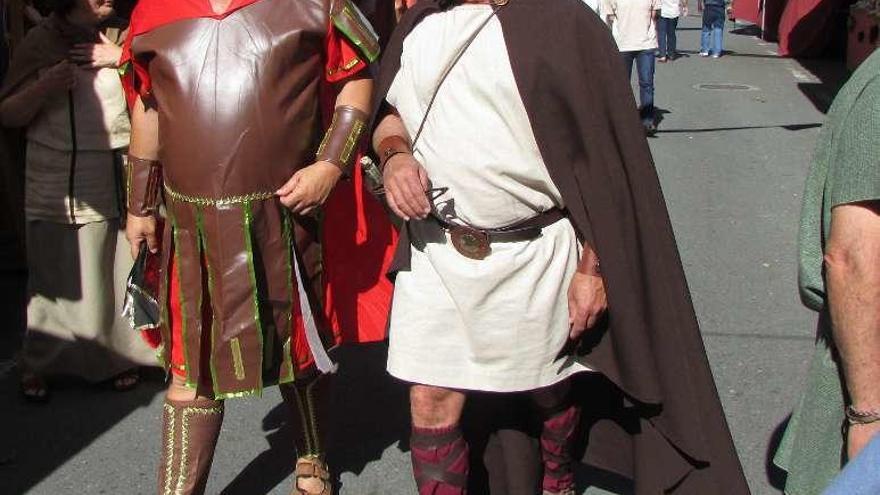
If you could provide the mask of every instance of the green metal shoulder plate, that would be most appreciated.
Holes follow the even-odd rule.
[[[377,35],[363,14],[354,4],[351,0],[335,0],[331,13],[331,18],[334,26],[350,41],[356,46],[369,63],[378,60],[380,49]]]

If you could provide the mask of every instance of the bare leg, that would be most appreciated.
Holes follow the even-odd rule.
[[[574,480],[572,468],[573,461],[571,450],[573,438],[580,418],[580,408],[570,400],[570,381],[567,380],[553,386],[533,391],[532,397],[542,419],[542,431],[540,440],[544,470],[542,486],[544,495],[574,495]]]
[[[172,374],[172,380],[167,391],[163,412],[163,436],[161,458],[158,476],[158,493],[162,495],[172,493],[186,495],[200,495],[204,493],[224,413],[223,401],[216,401],[186,386],[182,378]]]
[[[468,467],[468,447],[462,435],[459,424],[466,395],[457,391],[423,385],[414,385],[410,391],[412,423],[412,431],[410,443],[414,474],[420,495],[462,495],[466,493]]]

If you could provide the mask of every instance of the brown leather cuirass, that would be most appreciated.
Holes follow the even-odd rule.
[[[132,48],[135,57],[147,61],[152,82],[152,93],[160,112],[161,158],[166,186],[176,192],[192,197],[216,199],[276,190],[299,168],[312,162],[319,137],[318,92],[323,71],[322,56],[329,21],[329,0],[261,0],[220,19],[202,18],[180,20],[134,38]]]
[[[312,163],[321,137],[319,89],[323,83],[327,36],[330,25],[330,0],[259,0],[223,16],[176,20],[135,37],[132,42],[133,55],[149,69],[152,103],[158,108],[160,155],[165,192],[167,226],[164,233],[160,304],[165,310],[162,329],[163,361],[183,372],[190,386],[210,385],[216,399],[260,392],[265,383],[293,381],[295,372],[308,368],[311,355],[328,370],[331,366],[322,346],[333,342],[320,312],[321,257],[316,220],[292,215],[273,193],[299,169]]]

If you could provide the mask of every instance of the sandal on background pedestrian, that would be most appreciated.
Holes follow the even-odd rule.
[[[330,480],[330,474],[327,465],[319,458],[315,456],[305,456],[297,459],[295,471],[295,483],[294,490],[290,495],[331,495],[332,491],[332,486]]]
[[[111,379],[111,385],[113,389],[118,392],[122,392],[129,391],[137,387],[140,383],[140,371],[136,368],[132,368],[117,375]]]
[[[40,404],[48,402],[50,397],[49,387],[45,379],[41,376],[32,372],[23,371],[20,380],[20,392],[23,399],[28,402],[33,403]]]

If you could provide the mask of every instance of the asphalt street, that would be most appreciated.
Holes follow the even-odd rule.
[[[773,446],[800,392],[812,342],[814,316],[799,304],[796,287],[796,232],[803,185],[815,141],[827,107],[844,74],[841,62],[801,63],[775,56],[774,46],[754,38],[746,27],[726,35],[728,54],[717,60],[698,57],[699,18],[690,16],[679,25],[679,49],[686,55],[673,63],[657,65],[656,102],[664,114],[658,135],[650,139],[719,392],[754,495],[778,494],[780,475],[769,464]],[[14,373],[0,368],[0,494],[154,494],[162,395],[161,372],[153,375],[137,390],[124,394],[74,383],[57,387],[50,406],[27,406],[18,400]],[[336,432],[330,443],[332,467],[340,474],[342,495],[415,494],[404,437],[408,429],[405,390],[384,373],[382,346],[343,353],[332,424]],[[209,494],[287,495],[291,485],[290,434],[277,390],[271,389],[262,398],[230,400],[208,490]],[[627,489],[587,473],[582,478],[623,494]],[[588,494],[613,493],[596,487],[585,488]]]

